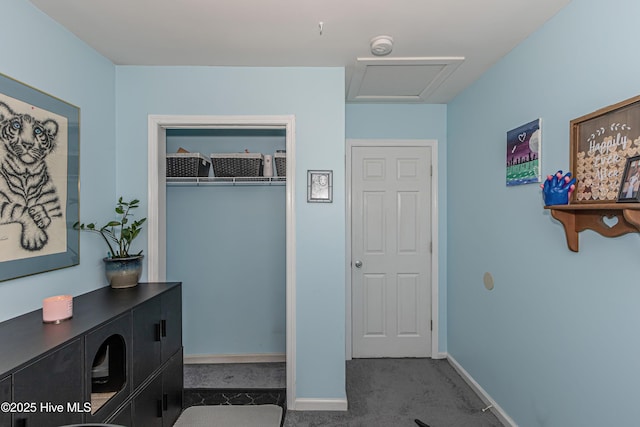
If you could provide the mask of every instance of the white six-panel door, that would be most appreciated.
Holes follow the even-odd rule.
[[[431,247],[431,176],[432,152],[429,146],[390,147],[384,146],[367,147],[353,146],[351,159],[352,237],[351,247],[352,321],[352,354],[354,358],[377,357],[426,357],[431,355],[431,270],[432,266]]]

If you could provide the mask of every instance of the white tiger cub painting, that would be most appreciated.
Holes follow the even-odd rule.
[[[26,250],[31,252],[43,250],[49,239],[47,229],[54,218],[61,218],[63,214],[56,188],[49,174],[46,159],[49,154],[55,149],[58,132],[58,123],[51,119],[40,121],[29,115],[15,112],[6,104],[0,101],[0,225],[16,223],[21,224],[20,245]]]

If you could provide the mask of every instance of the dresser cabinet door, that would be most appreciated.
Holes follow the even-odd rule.
[[[134,398],[133,403],[133,410],[132,425],[135,427],[163,427],[162,388],[162,378],[159,374],[152,382],[147,385],[141,393]]]
[[[118,412],[108,423],[119,426],[132,426],[132,416],[131,403],[128,403],[125,407]]]
[[[161,363],[161,341],[162,337],[161,322],[161,298],[157,297],[140,306],[136,307],[133,311],[133,358],[132,375],[133,389],[135,389],[157,369]]]
[[[170,360],[162,374],[163,404],[163,427],[169,427],[173,425],[182,412],[183,398],[183,359],[182,350],[180,350]]]
[[[9,376],[0,380],[0,402],[12,402],[11,389],[11,377]],[[11,425],[11,412],[0,412],[0,426],[7,426]]]
[[[182,311],[181,288],[177,287],[149,301],[133,310],[133,388],[137,387],[162,364],[169,360],[182,346]]]
[[[85,342],[85,363],[84,368],[86,389],[85,400],[92,402],[91,413],[86,414],[85,423],[96,423],[101,422],[128,398],[131,392],[129,379],[130,364],[132,351],[130,347],[131,339],[131,313],[126,313],[86,335]],[[93,365],[100,350],[104,350],[103,345],[107,345],[108,353],[101,370],[93,372]],[[100,382],[95,378],[107,375]]]
[[[178,349],[182,347],[182,311],[181,288],[177,287],[163,294],[162,295],[161,329],[162,341],[161,347],[162,357],[162,363],[166,362],[171,357],[175,354]]]
[[[83,383],[83,350],[82,339],[76,339],[60,349],[32,363],[14,374],[14,385],[13,402],[34,402],[38,410],[28,413],[14,414],[14,425],[30,427],[44,427],[78,423],[83,421],[84,394]]]

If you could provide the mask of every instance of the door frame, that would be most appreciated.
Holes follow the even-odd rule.
[[[432,245],[431,255],[432,259],[431,278],[431,317],[432,321],[431,340],[431,358],[440,358],[438,342],[439,319],[438,300],[439,291],[438,272],[438,254],[439,250],[438,237],[438,151],[437,140],[407,139],[346,139],[346,146],[346,268],[346,321],[346,360],[352,360],[352,269],[351,265],[352,253],[351,231],[352,215],[352,186],[351,182],[352,174],[352,148],[357,147],[430,147],[432,151],[431,162],[432,169],[431,174],[431,221]]]
[[[148,213],[147,217],[148,237],[147,260],[148,278],[149,282],[166,281],[166,130],[179,128],[202,129],[238,128],[243,129],[271,129],[276,128],[285,129],[285,136],[287,156],[286,169],[286,341],[286,364],[287,402],[288,408],[294,408],[296,396],[295,388],[296,358],[296,262],[295,209],[295,115],[269,116],[254,115],[250,116],[148,115]]]

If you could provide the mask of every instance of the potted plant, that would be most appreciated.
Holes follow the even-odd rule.
[[[86,224],[77,222],[73,225],[74,229],[93,232],[101,235],[108,247],[108,256],[104,258],[106,276],[112,288],[129,288],[137,285],[142,271],[142,250],[134,255],[130,255],[130,247],[133,241],[139,234],[146,219],[131,220],[132,210],[139,207],[139,199],[134,199],[126,203],[121,196],[117,202],[115,209],[117,215],[116,219],[111,221],[99,228],[94,222]]]

